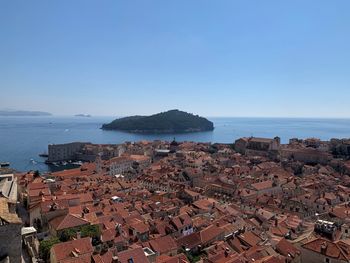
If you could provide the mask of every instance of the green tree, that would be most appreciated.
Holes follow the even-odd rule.
[[[71,240],[76,237],[77,237],[77,232],[80,232],[82,238],[83,237],[90,237],[94,239],[99,239],[101,233],[98,225],[87,225],[82,227],[78,229],[66,229],[61,232],[60,231],[59,237],[60,241],[65,242]]]
[[[40,172],[37,170],[35,171],[34,172],[34,178],[36,178],[40,176]]]
[[[97,225],[86,225],[88,226],[83,226],[81,229],[81,236],[83,237],[87,237],[96,238],[100,237],[101,232],[99,226]]]
[[[39,254],[41,258],[47,262],[49,262],[50,258],[50,250],[52,246],[58,243],[60,243],[60,240],[56,237],[54,237],[47,240],[44,240],[40,242],[39,250]]]
[[[60,231],[59,237],[60,241],[65,242],[71,240],[75,237],[76,237],[76,234],[77,230],[73,229],[66,229],[61,232]]]

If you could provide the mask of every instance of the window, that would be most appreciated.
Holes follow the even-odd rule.
[[[348,234],[348,229],[345,229],[345,233]]]
[[[326,263],[330,263],[330,259],[328,258],[326,258],[325,261]]]

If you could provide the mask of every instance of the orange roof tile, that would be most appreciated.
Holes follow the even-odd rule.
[[[51,222],[48,222],[52,225],[55,230],[61,230],[69,228],[71,228],[79,226],[91,224],[88,221],[75,215],[69,214],[68,214],[64,216],[57,217],[49,221]]]
[[[91,238],[87,237],[85,238],[79,239],[61,243],[55,244],[51,249],[51,250],[54,254],[57,261],[58,262],[60,262],[65,259],[74,258],[76,254],[79,257],[86,254],[91,255],[93,251],[93,248],[91,242]]]

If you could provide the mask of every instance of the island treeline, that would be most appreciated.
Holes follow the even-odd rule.
[[[104,124],[101,129],[112,130],[118,130],[131,132],[138,133],[181,133],[188,132],[209,131],[214,129],[213,123],[205,118],[185,112],[177,110],[172,110],[160,113],[149,116],[133,116],[121,118],[115,120],[108,124]]]

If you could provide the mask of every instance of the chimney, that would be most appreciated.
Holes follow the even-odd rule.
[[[121,225],[118,223],[115,225],[116,234],[119,235],[123,234],[122,233]]]
[[[112,259],[112,263],[119,263],[120,262],[118,256],[113,256]]]
[[[326,242],[323,242],[321,246],[321,254],[326,254],[327,246]]]

